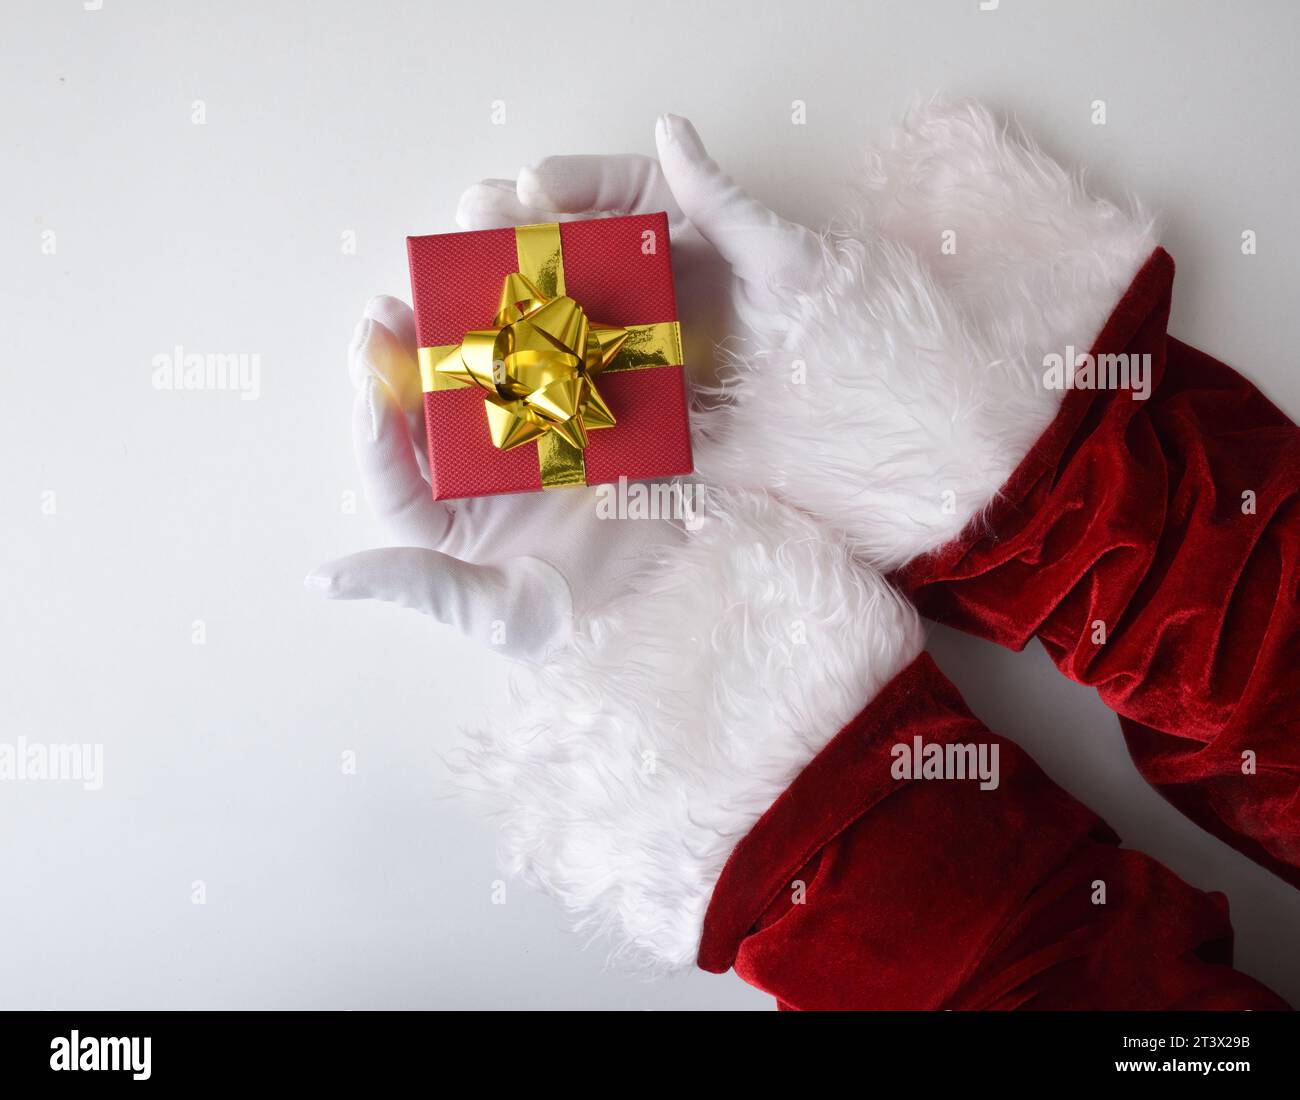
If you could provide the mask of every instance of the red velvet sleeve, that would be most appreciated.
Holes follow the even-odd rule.
[[[715,889],[705,921],[698,965],[720,973],[733,965],[743,979],[775,996],[781,1007],[799,1009],[1278,1009],[1286,1005],[1263,986],[1231,968],[1232,932],[1223,895],[1201,893],[1140,852],[1122,850],[1105,824],[1055,784],[1015,745],[991,735],[926,655],[900,675],[817,756],[735,849]],[[996,786],[983,789],[978,779],[899,777],[897,745],[915,746],[915,737],[925,745],[997,745]]]
[[[1165,797],[1199,824],[1294,884],[1300,878],[1300,430],[1235,370],[1166,335],[1174,263],[1158,249],[1140,272],[1096,341],[1093,354],[1149,355],[1155,383],[1148,399],[1136,400],[1128,391],[1071,390],[1055,420],[1016,471],[988,513],[959,540],[910,565],[896,578],[927,616],[1017,649],[1036,636],[1064,674],[1097,688],[1106,704],[1118,713],[1136,766]]]

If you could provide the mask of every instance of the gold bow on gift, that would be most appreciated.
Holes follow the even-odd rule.
[[[583,454],[591,430],[615,426],[615,418],[596,387],[596,378],[603,372],[681,364],[680,335],[677,322],[621,327],[590,321],[582,307],[565,293],[559,226],[554,223],[516,228],[516,248],[519,270],[505,277],[492,328],[467,331],[459,344],[418,349],[423,389],[428,392],[474,385],[482,389],[491,441],[503,451],[537,440],[542,484],[545,488],[586,483]]]
[[[491,440],[500,450],[509,450],[553,431],[575,448],[586,448],[589,430],[613,426],[616,420],[596,388],[595,377],[612,362],[629,335],[625,328],[591,324],[580,305],[567,296],[547,297],[522,272],[506,276],[493,328],[467,332],[458,348],[433,366],[436,374],[483,387]]]

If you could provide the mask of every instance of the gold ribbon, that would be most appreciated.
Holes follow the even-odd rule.
[[[467,331],[459,344],[419,348],[419,363],[424,393],[475,386],[482,388],[491,442],[504,451],[536,440],[543,489],[586,484],[583,453],[591,430],[615,426],[616,420],[595,385],[601,373],[681,364],[680,328],[676,321],[623,327],[591,322],[580,305],[565,294],[563,259],[558,223],[517,227],[515,231],[518,270],[505,277],[492,328]]]

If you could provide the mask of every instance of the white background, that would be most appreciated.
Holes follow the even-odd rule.
[[[104,744],[104,790],[52,783],[0,782],[0,1007],[765,1007],[771,1002],[736,979],[695,973],[655,984],[604,969],[604,953],[567,933],[553,904],[512,883],[506,905],[492,905],[492,829],[449,798],[444,753],[498,685],[502,668],[426,620],[385,606],[327,604],[300,587],[316,562],[384,541],[364,505],[345,515],[343,494],[355,491],[344,349],[367,297],[379,291],[407,296],[404,236],[448,229],[461,188],[553,152],[653,151],[653,119],[664,110],[692,116],[717,158],[758,195],[789,215],[823,224],[868,137],[889,124],[914,94],[946,88],[1015,112],[1053,155],[1089,167],[1100,192],[1138,194],[1163,214],[1163,240],[1178,261],[1172,331],[1241,368],[1292,416],[1300,414],[1296,311],[1297,11],[1293,3],[1089,2],[894,2],[414,3],[102,1],[6,0],[0,49],[0,220],[3,363],[0,416],[4,631],[0,632],[0,739]],[[1232,900],[1240,966],[1300,1002],[1300,895],[1187,823],[1136,777],[1114,719],[1087,690],[1065,682],[1036,647],[1018,656],[936,629],[932,649],[983,720],[1019,742],[1135,845]],[[152,358],[178,344],[191,351],[259,354],[261,398],[154,390]],[[1240,233],[1258,232],[1258,256],[1241,255]],[[807,125],[790,124],[792,100],[807,101]],[[341,775],[343,751],[358,753],[358,775]],[[491,124],[491,101],[506,102],[506,125]],[[1089,121],[1097,98],[1107,101],[1107,125]],[[206,623],[206,645],[191,644],[194,620]]]

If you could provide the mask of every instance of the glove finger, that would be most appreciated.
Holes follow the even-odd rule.
[[[693,125],[684,118],[665,114],[656,123],[656,140],[663,173],[682,212],[733,268],[738,277],[764,293],[781,286],[807,290],[820,281],[823,265],[821,242],[809,229],[785,220],[747,194],[708,155]]]
[[[566,635],[571,622],[571,602],[567,584],[555,569],[539,559],[528,557],[515,558],[498,565],[476,565],[430,549],[401,547],[365,551],[323,564],[306,576],[305,585],[334,600],[374,599],[419,611],[490,647],[517,657],[538,658]]]
[[[501,228],[565,220],[555,212],[531,207],[520,201],[513,180],[483,180],[467,188],[459,200],[456,216],[457,227],[467,231]]]
[[[409,306],[398,299],[386,296],[377,296],[367,304],[365,315],[358,325],[349,353],[349,371],[355,387],[361,391],[369,378],[377,378],[394,394],[405,416],[409,436],[421,477],[428,481],[429,477],[424,400],[415,349],[416,341],[414,316]]]
[[[414,316],[410,307],[400,300],[381,294],[368,302],[349,349],[349,372],[355,387],[361,388],[368,377],[377,377],[392,391],[405,413],[418,415],[420,438],[412,441],[423,445],[423,397],[418,365]]]
[[[671,219],[681,213],[656,159],[637,154],[550,156],[520,171],[516,188],[519,201],[532,208],[542,208],[567,213],[599,212],[636,213],[667,211]]]
[[[428,547],[440,546],[451,532],[452,514],[443,503],[434,501],[412,443],[409,424],[395,396],[385,383],[372,374],[366,376],[354,402],[353,421],[354,449],[365,493],[377,515],[394,537],[407,544]]]

